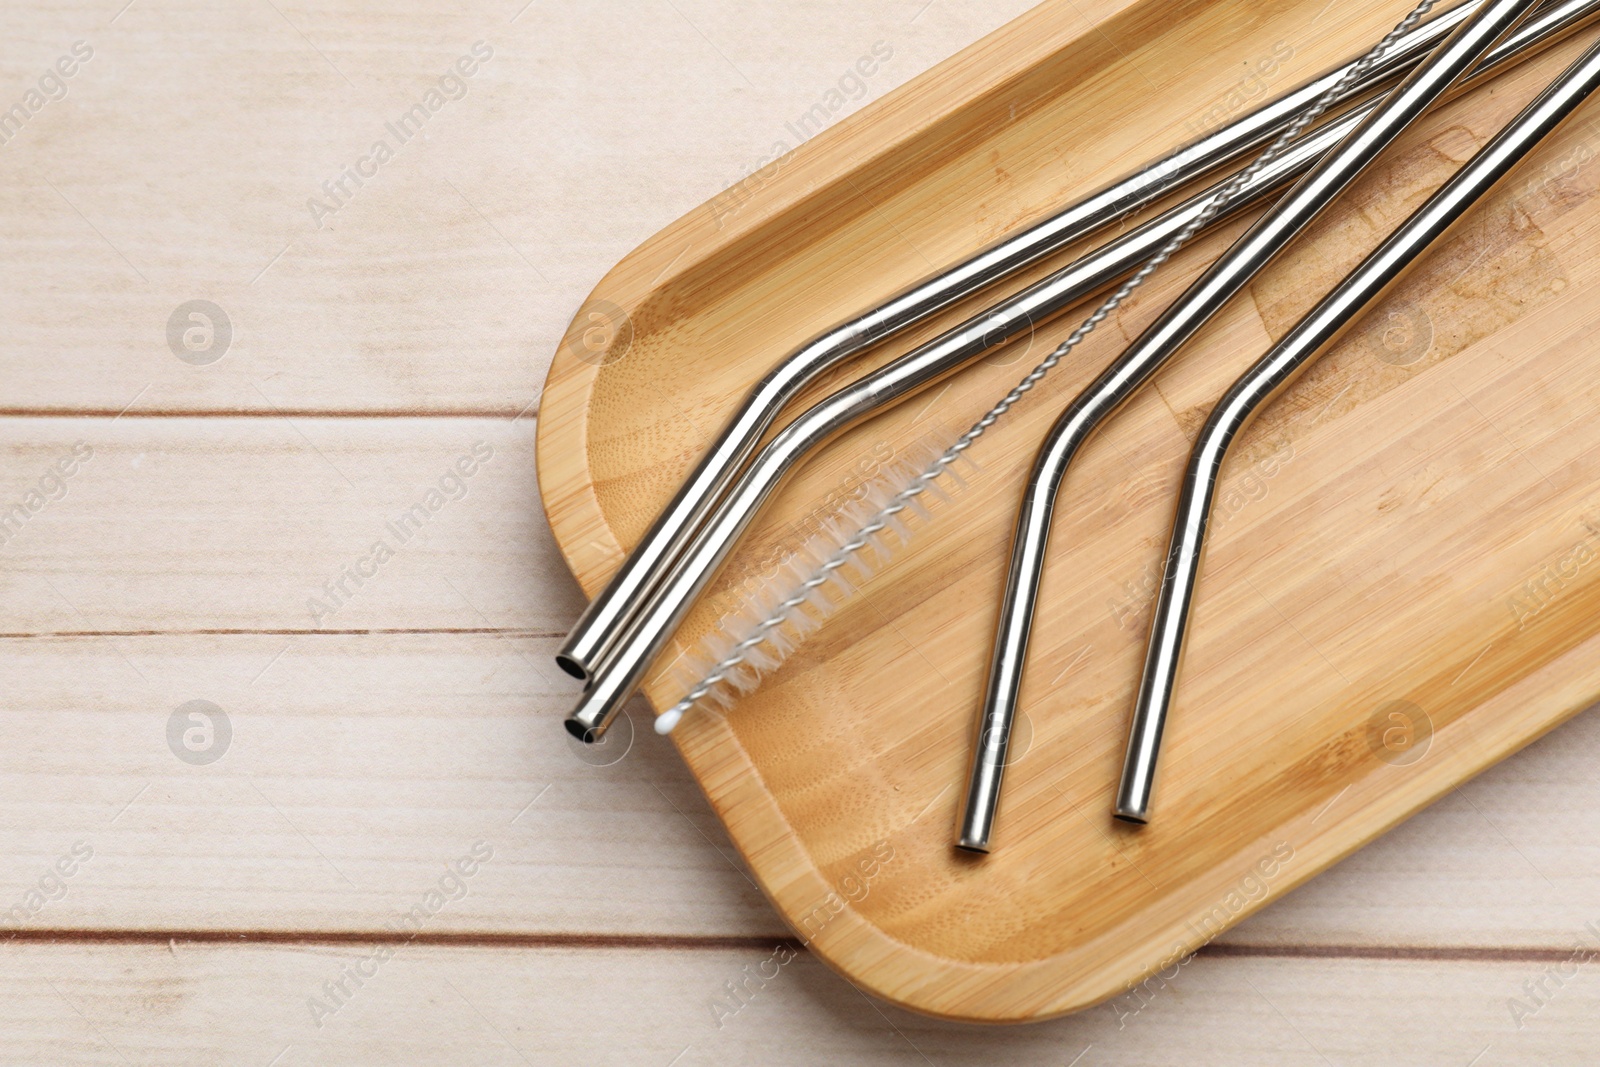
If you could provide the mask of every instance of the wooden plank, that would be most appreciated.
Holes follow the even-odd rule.
[[[1186,1065],[1271,1064],[1285,1067],[1409,1063],[1498,1065],[1584,1063],[1600,998],[1592,960],[1569,963],[1571,945],[1548,957],[1458,961],[1201,957],[1179,967],[1169,982],[1078,1016],[1003,1032],[940,1022],[871,1001],[807,955],[778,944],[693,952],[620,950],[536,951],[431,947],[354,945],[240,946],[182,943],[6,946],[0,953],[0,1023],[7,1035],[4,1062],[21,1064],[256,1063],[287,1067],[313,1063],[638,1064],[926,1064],[1120,1065],[1166,1067],[1180,1048]],[[1523,983],[1544,983],[1539,1007],[1513,1017],[1511,1003],[1533,1004]],[[359,987],[345,970],[367,972]]]
[[[0,664],[8,685],[0,709],[6,742],[0,750],[0,912],[24,902],[53,863],[81,840],[95,851],[60,897],[3,921],[4,928],[78,930],[379,931],[402,916],[478,840],[495,849],[462,896],[429,918],[427,933],[454,936],[608,935],[726,937],[787,936],[787,929],[753,884],[674,749],[644,729],[648,712],[636,706],[606,749],[578,749],[558,727],[573,685],[546,665],[555,639],[491,634],[255,635],[15,637],[0,640]],[[1435,946],[1559,949],[1600,897],[1600,849],[1586,832],[1600,806],[1600,790],[1585,762],[1600,743],[1600,716],[1583,716],[1246,922],[1222,943],[1280,950],[1301,946],[1406,949]],[[231,737],[205,748],[204,722],[176,715],[199,752],[168,736],[174,713],[198,699],[223,710]]]
[[[429,926],[430,932],[733,934],[780,929],[771,909],[738,870],[736,857],[672,749],[640,727],[635,745],[623,732],[607,747],[581,750],[558,726],[570,682],[548,665],[554,641],[488,634],[486,635],[83,637],[0,641],[8,680],[0,789],[0,839],[7,857],[0,901],[29,905],[0,926],[25,928],[306,930],[378,932],[396,922],[478,842],[494,854]],[[56,859],[81,840],[94,852],[61,900],[28,901],[28,894]]]
[[[332,9],[296,2],[223,8],[184,2],[105,4],[60,0],[0,14],[0,79],[8,105],[79,39],[94,53],[67,83],[66,97],[45,106],[0,151],[0,232],[13,252],[0,263],[7,327],[0,339],[3,409],[182,411],[466,411],[513,415],[531,403],[581,295],[628,247],[760,167],[769,157],[845,116],[1027,8],[1032,0],[861,5],[841,0],[803,0],[775,10],[695,1],[641,6],[626,0],[567,5],[396,3],[379,18],[362,5]],[[231,342],[216,363],[194,367],[169,351],[168,319],[195,298],[218,304],[231,326]],[[390,128],[480,42],[491,53],[427,120],[426,134],[400,139]],[[864,80],[847,72],[880,41],[893,53]],[[609,60],[605,77],[570,60],[599,47]],[[394,158],[374,169],[369,152],[382,139]],[[376,173],[354,181],[341,175],[356,165]],[[311,200],[337,210],[313,214]],[[344,181],[332,196],[321,183]]]
[[[539,512],[531,419],[314,419],[274,416],[259,418],[155,420],[98,418],[9,420],[0,426],[0,532],[6,564],[0,576],[9,633],[226,629],[339,630],[438,628],[563,632],[582,605]]]

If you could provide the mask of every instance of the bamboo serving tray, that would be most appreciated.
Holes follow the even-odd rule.
[[[725,714],[694,710],[673,736],[765,893],[809,948],[855,983],[909,1009],[963,1020],[1024,1021],[1082,1009],[1171,968],[1198,946],[1587,706],[1600,691],[1600,375],[1596,373],[1600,112],[1585,110],[1249,429],[1225,474],[1150,826],[1131,829],[1109,816],[1178,480],[1193,437],[1221,390],[1588,43],[1588,32],[1430,115],[1172,363],[1079,457],[1059,506],[993,855],[973,858],[951,848],[1022,478],[1052,418],[1249,220],[1195,242],[970,451],[979,467],[900,553],[755,692]],[[539,472],[547,515],[573,571],[591,595],[609,576],[753,382],[789,350],[837,321],[1370,45],[1411,2],[1064,0],[1044,4],[667,227],[612,269],[577,316],[551,368],[540,411]],[[836,440],[793,476],[755,525],[645,686],[658,710],[680,696],[668,665],[732,607],[731,589],[760,578],[899,458],[946,445],[1080,321],[1085,307]],[[1072,252],[867,355],[810,393],[812,400],[1063,263]]]

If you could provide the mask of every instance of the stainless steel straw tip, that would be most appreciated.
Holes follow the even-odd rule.
[[[586,725],[574,716],[564,720],[564,725],[568,733],[585,744],[592,744],[597,742],[603,737],[604,729]]]
[[[980,855],[989,853],[997,816],[1000,790],[1005,770],[1010,728],[1010,722],[988,724],[980,736],[969,779],[968,792],[957,829],[956,847],[963,851]]]
[[[563,652],[555,654],[555,663],[567,674],[582,681],[589,681],[589,674],[583,664],[568,654]]]
[[[1147,825],[1151,813],[1155,765],[1155,754],[1159,749],[1162,723],[1149,716],[1140,716],[1136,710],[1122,773],[1112,811],[1114,819],[1137,826]],[[1145,702],[1141,692],[1140,708]]]
[[[587,687],[581,696],[578,704],[564,721],[565,728],[573,737],[586,744],[591,744],[601,741],[621,707],[621,701],[607,699],[604,694],[596,695],[594,687]]]

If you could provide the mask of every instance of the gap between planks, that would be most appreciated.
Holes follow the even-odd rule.
[[[4,943],[167,945],[173,942],[199,944],[260,944],[340,946],[398,944],[461,948],[697,951],[754,950],[785,946],[797,952],[809,951],[798,938],[751,935],[674,935],[563,933],[558,932],[521,934],[450,932],[420,933],[412,937],[397,937],[374,932],[198,929],[174,930],[41,928],[13,931]],[[1215,943],[1204,946],[1195,954],[1202,958],[1321,959],[1428,962],[1512,963],[1538,964],[1567,961],[1572,956],[1571,948],[1490,946],[1362,945],[1356,944],[1290,945]]]

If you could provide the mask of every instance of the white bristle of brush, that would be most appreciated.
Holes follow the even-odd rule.
[[[654,720],[657,734],[671,733],[691,706],[712,704],[726,711],[737,696],[751,692],[817,628],[908,545],[916,530],[909,517],[928,523],[934,515],[916,495],[898,499],[905,487],[918,482],[941,453],[930,444],[918,444],[868,482],[861,497],[811,538],[753,593],[745,595],[738,609],[681,660],[675,674],[688,695]],[[933,491],[938,499],[949,500],[948,493]]]

